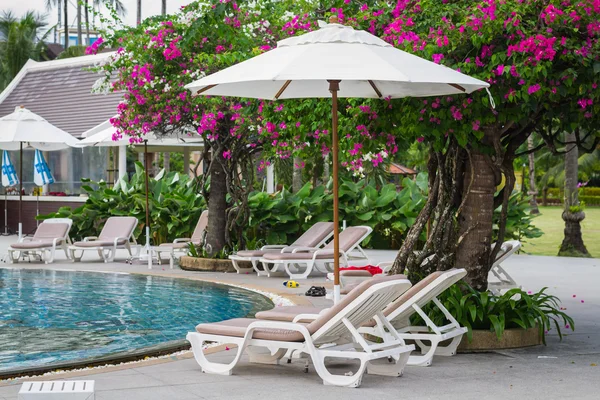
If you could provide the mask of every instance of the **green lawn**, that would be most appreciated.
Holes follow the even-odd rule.
[[[549,206],[540,208],[541,215],[533,220],[534,225],[540,228],[545,233],[539,238],[527,240],[524,246],[524,251],[534,255],[545,255],[556,256],[564,236],[564,222],[561,216],[562,212],[562,208],[557,206]],[[583,236],[584,242],[588,250],[593,257],[600,258],[600,208],[596,207],[589,207],[585,209],[586,218],[582,223]]]

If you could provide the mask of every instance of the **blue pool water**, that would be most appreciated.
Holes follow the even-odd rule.
[[[196,324],[203,322],[212,322],[239,317],[253,316],[256,312],[273,307],[272,301],[259,294],[233,287],[192,280],[121,274],[0,268],[0,373],[34,367],[43,367],[70,362],[95,359],[116,354],[126,354],[142,349],[184,343],[186,333],[193,330]]]

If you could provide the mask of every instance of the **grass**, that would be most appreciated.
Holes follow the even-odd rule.
[[[539,255],[556,256],[564,236],[564,222],[561,217],[562,213],[562,207],[554,206],[549,206],[545,207],[540,207],[541,214],[533,220],[534,225],[541,229],[545,233],[539,238],[527,240],[524,244],[524,251],[533,255]],[[589,207],[585,209],[586,218],[582,222],[583,239],[589,253],[594,257],[600,258],[600,207]]]

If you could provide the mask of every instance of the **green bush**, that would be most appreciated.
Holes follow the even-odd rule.
[[[489,330],[495,333],[499,341],[506,329],[520,328],[525,329],[538,327],[545,345],[545,335],[554,326],[562,340],[562,327],[574,330],[574,320],[560,309],[560,301],[557,297],[545,293],[547,287],[536,293],[528,293],[518,288],[512,289],[499,296],[493,294],[489,292],[479,292],[462,281],[447,290],[440,295],[439,300],[457,320],[461,325],[468,328],[467,339],[472,341],[472,330]],[[430,304],[424,310],[430,319],[439,326],[446,324],[444,315],[437,306]],[[417,314],[411,322],[415,324],[422,322]]]
[[[515,191],[509,198],[507,219],[506,223],[505,240],[519,240],[523,242],[527,239],[537,238],[543,235],[543,232],[533,224],[533,219],[537,216],[530,214],[531,208],[529,202],[531,197],[525,197],[519,192]],[[493,222],[493,240],[497,240],[498,228],[498,224],[500,220],[501,212],[501,206],[494,210]]]
[[[56,218],[70,218],[74,221],[71,230],[71,237],[77,240],[87,236],[96,236],[99,232],[107,219],[111,216],[134,216],[139,219],[139,224],[134,233],[138,241],[145,242],[145,177],[143,168],[140,163],[136,163],[136,172],[129,180],[123,179],[110,189],[106,182],[93,182],[89,180],[81,180],[87,184],[81,186],[88,196],[86,203],[79,208],[62,207],[57,212],[38,217],[39,219]],[[149,178],[149,204],[152,238],[153,243],[158,244],[173,240],[179,237],[190,237],[201,213],[207,207],[203,197],[199,195],[194,181],[187,176],[174,172],[166,174],[162,170],[155,178]]]
[[[553,198],[560,199],[562,202],[563,194],[562,189],[560,188],[548,188],[547,191],[547,197],[549,198]]]
[[[580,196],[595,196],[600,197],[600,187],[582,187],[579,192]]]
[[[340,205],[340,220],[346,220],[347,226],[368,225],[374,229],[374,233],[365,241],[364,245],[381,248],[398,248],[409,228],[413,225],[418,214],[426,201],[427,179],[426,174],[420,174],[415,181],[405,177],[402,183],[403,189],[399,192],[394,184],[385,185],[379,189],[372,183],[367,183],[363,180],[356,182],[345,180],[340,183],[339,193]],[[281,244],[293,242],[300,234],[317,222],[332,220],[333,200],[331,192],[331,182],[326,186],[322,185],[312,189],[309,182],[301,190],[294,194],[286,190],[273,194],[254,192],[249,195],[250,220],[244,232],[248,247],[259,247],[263,244]]]
[[[600,206],[600,195],[598,196],[584,195],[580,195],[579,198],[580,202],[584,202],[586,206]]]

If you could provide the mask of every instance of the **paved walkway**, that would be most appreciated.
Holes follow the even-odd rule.
[[[404,376],[399,379],[365,375],[361,388],[356,390],[324,386],[312,368],[307,374],[303,373],[304,363],[300,361],[274,366],[248,364],[245,357],[231,376],[204,375],[189,353],[163,360],[57,375],[42,379],[92,379],[96,381],[96,400],[126,400],[146,399],[151,400],[220,399],[296,399],[301,398],[322,399],[342,396],[346,399],[380,398],[385,399],[411,398],[416,399],[460,398],[465,399],[494,399],[509,398],[548,399],[568,398],[579,399],[600,399],[600,319],[600,259],[577,259],[518,255],[508,260],[504,266],[526,290],[537,290],[545,286],[562,299],[567,311],[575,320],[577,329],[560,342],[555,334],[548,337],[548,345],[526,349],[480,354],[462,354],[449,358],[436,358],[431,368],[407,367]],[[81,263],[71,263],[60,257],[50,268],[145,273],[227,282],[258,288],[286,296],[299,304],[325,305],[329,300],[303,297],[302,293],[309,285],[328,284],[323,278],[313,278],[299,289],[285,289],[280,278],[271,279],[247,275],[187,272],[178,269],[170,270],[164,265],[149,271],[145,265],[129,265],[123,262],[106,264],[95,262],[91,254]],[[0,400],[16,399],[21,382],[14,381],[0,383]],[[375,262],[393,257],[395,252],[369,251]],[[353,364],[337,363],[334,368],[341,373],[353,370]],[[234,352],[222,351],[211,355],[216,359],[230,359]],[[15,238],[0,238],[0,254],[5,253],[6,246]],[[18,265],[25,268],[47,268],[43,265],[23,263]]]

